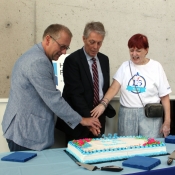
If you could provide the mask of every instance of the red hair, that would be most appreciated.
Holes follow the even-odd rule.
[[[128,48],[135,48],[135,47],[139,49],[144,48],[145,49],[149,48],[149,45],[148,40],[146,36],[142,34],[137,34],[133,35],[129,40],[128,43]]]

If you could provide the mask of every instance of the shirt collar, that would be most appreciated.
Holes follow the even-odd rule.
[[[93,58],[87,54],[83,46],[83,50],[87,59],[87,61],[91,60]],[[97,62],[98,60],[97,54],[95,57],[92,57],[96,59]]]

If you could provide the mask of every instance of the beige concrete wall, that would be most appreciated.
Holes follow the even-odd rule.
[[[175,24],[175,0],[118,0],[108,0],[110,1],[102,0],[71,0],[67,1],[63,0],[15,0],[1,0],[0,5],[0,14],[1,18],[0,25],[0,39],[1,43],[0,56],[0,98],[8,98],[8,97],[12,67],[19,56],[35,43],[41,41],[43,30],[52,23],[61,23],[68,26],[71,30],[74,36],[68,54],[83,46],[82,39],[82,35],[85,23],[93,20],[103,22],[107,31],[107,35],[102,46],[101,51],[110,57],[111,72],[111,78],[122,62],[129,59],[127,44],[128,39],[135,33],[142,33],[147,35],[150,43],[150,49],[148,57],[159,61],[163,65],[174,94],[175,94],[175,71],[174,67],[175,63],[175,54],[174,50],[175,46],[175,32],[174,28]]]
[[[0,54],[0,97],[3,98],[8,97],[10,84],[11,73],[14,63],[20,55],[24,53],[27,49],[33,45],[35,40],[35,30],[36,32],[35,25],[35,4],[34,0],[32,1],[11,0],[5,1],[7,0],[1,0],[0,3],[0,18],[1,16],[0,25],[0,39],[1,43]]]

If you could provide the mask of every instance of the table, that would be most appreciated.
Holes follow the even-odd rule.
[[[58,148],[56,149],[51,149],[40,151],[30,151],[37,153],[37,157],[36,157],[32,159],[27,162],[23,163],[14,162],[0,161],[0,175],[90,175],[94,175],[119,174],[117,175],[126,174],[138,173],[141,174],[157,174],[161,175],[166,174],[168,175],[175,174],[175,161],[169,166],[166,164],[168,155],[156,157],[160,159],[162,163],[150,171],[148,171],[132,168],[127,167],[123,167],[124,169],[123,171],[119,172],[112,172],[102,171],[98,170],[92,171],[87,170],[79,166],[64,152],[65,148]],[[122,161],[114,161],[116,162],[111,162],[98,164],[94,164],[100,167],[110,165],[114,165],[122,167]],[[175,144],[166,144],[167,150],[170,154],[171,153],[175,150]],[[0,156],[0,160],[4,156],[5,156],[9,154],[10,153],[1,153]],[[157,140],[164,141],[164,139],[163,139],[159,139]]]

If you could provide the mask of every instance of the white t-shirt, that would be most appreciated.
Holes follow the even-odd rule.
[[[166,96],[168,94],[172,92],[168,82],[164,71],[160,63],[154,60],[150,59],[150,60],[147,64],[143,65],[138,65],[134,64],[131,60],[123,63],[113,77],[116,80],[120,83],[121,87],[120,103],[124,106],[129,107],[143,107],[142,103],[141,102],[137,93],[137,90],[143,103],[145,105],[148,103],[159,103],[160,101],[160,97]],[[130,73],[129,61],[131,67],[131,71]],[[132,71],[132,75],[131,77],[131,73]]]

